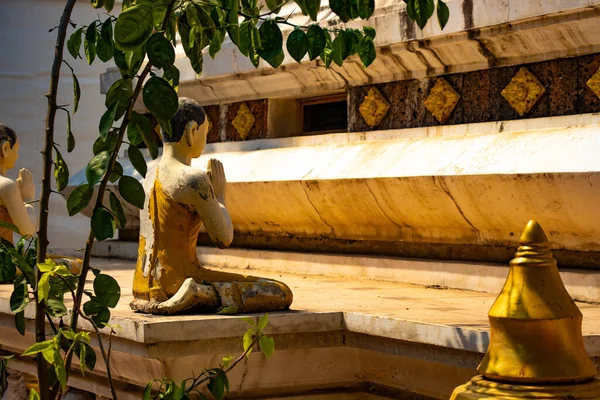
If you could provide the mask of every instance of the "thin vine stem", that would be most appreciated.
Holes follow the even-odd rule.
[[[47,94],[48,104],[45,133],[45,143],[43,151],[43,168],[42,191],[39,214],[38,247],[37,260],[45,260],[48,246],[48,228],[49,202],[51,187],[53,156],[54,129],[57,107],[57,98],[66,34],[69,25],[70,19],[76,0],[67,0],[60,20],[55,47],[54,59],[51,74],[49,94]],[[38,353],[37,360],[37,373],[41,400],[51,400],[48,382],[48,370],[46,361],[42,355]],[[36,316],[35,320],[36,332],[36,342],[46,341],[45,327],[46,309],[44,301],[36,301]],[[42,274],[36,266],[35,270],[36,278],[36,286]]]

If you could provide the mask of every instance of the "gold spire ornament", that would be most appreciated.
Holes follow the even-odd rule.
[[[594,379],[596,370],[585,350],[581,328],[582,314],[566,290],[559,274],[556,261],[552,255],[547,237],[537,221],[529,221],[520,238],[520,246],[515,257],[510,263],[509,275],[502,290],[489,312],[490,328],[490,343],[485,356],[478,368],[480,375],[455,390],[450,400],[499,399],[600,399],[600,381]]]

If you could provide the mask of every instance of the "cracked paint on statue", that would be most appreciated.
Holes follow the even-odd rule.
[[[218,160],[210,159],[206,171],[191,167],[191,160],[200,156],[204,148],[209,125],[201,106],[193,100],[181,99],[178,111],[171,121],[172,136],[164,137],[164,150],[161,160],[155,168],[148,171],[144,184],[146,203],[140,214],[140,237],[138,255],[133,287],[134,301],[130,304],[134,310],[154,314],[174,314],[188,312],[205,312],[216,311],[225,307],[233,307],[239,312],[261,312],[288,309],[293,297],[289,288],[282,282],[255,277],[210,270],[201,265],[197,258],[196,249],[197,237],[203,225],[214,244],[220,248],[228,247],[233,239],[233,227],[225,205],[226,180],[223,165]]]

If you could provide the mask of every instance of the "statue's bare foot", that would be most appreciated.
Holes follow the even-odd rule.
[[[152,301],[136,299],[130,303],[130,307],[134,310],[149,314],[164,315],[169,315],[180,314],[197,311],[213,311],[217,309],[220,303],[218,295],[213,286],[209,285],[198,284],[193,278],[187,278],[174,296],[164,301]]]
[[[288,286],[278,281],[235,274],[222,273],[218,271],[203,270],[209,272],[205,277],[217,279],[229,278],[229,281],[209,281],[202,279],[200,284],[192,278],[186,279],[175,295],[164,301],[152,301],[137,299],[130,303],[130,308],[145,313],[161,315],[170,315],[195,312],[213,312],[228,307],[233,307],[232,313],[249,312],[261,312],[278,311],[288,309],[292,302],[294,296]]]

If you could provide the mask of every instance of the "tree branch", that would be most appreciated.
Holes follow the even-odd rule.
[[[45,260],[48,246],[48,219],[53,159],[52,148],[54,141],[54,127],[57,108],[56,103],[66,35],[72,11],[77,0],[67,0],[59,25],[52,68],[49,93],[47,94],[48,104],[45,133],[45,144],[43,153],[43,173],[41,203],[39,213],[38,247],[37,260]],[[37,360],[37,373],[41,400],[50,400],[50,396],[47,375],[47,364],[42,355],[38,353]],[[45,332],[45,321],[46,313],[44,301],[37,301],[36,306],[36,317],[35,321],[36,331],[36,342],[46,341]],[[42,274],[36,266],[36,286]]]

